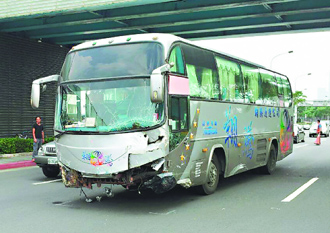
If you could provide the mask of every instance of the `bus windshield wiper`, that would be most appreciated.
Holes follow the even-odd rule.
[[[60,133],[56,135],[55,134],[55,138],[59,138],[60,137],[64,134],[68,133],[69,134],[93,134],[98,133],[100,132],[96,132],[84,131],[81,130],[77,131],[56,131]]]
[[[59,138],[60,137],[64,134],[68,132],[66,131],[55,131],[60,133],[56,135],[55,134],[55,138]]]

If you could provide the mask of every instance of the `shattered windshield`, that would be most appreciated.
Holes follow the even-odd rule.
[[[72,81],[93,79],[102,78],[122,77],[143,76],[150,75],[154,69],[164,64],[164,58],[162,45],[156,42],[147,42],[143,43],[133,43],[90,48],[84,50],[80,50],[69,53],[65,61],[61,74],[62,81]]]
[[[123,131],[135,129],[151,127],[161,123],[164,115],[163,104],[156,104],[151,102],[150,97],[150,78],[136,78],[132,79],[126,79],[92,82],[85,82],[70,84],[61,84],[62,93],[61,102],[56,112],[55,129],[63,131],[69,131],[110,132]]]

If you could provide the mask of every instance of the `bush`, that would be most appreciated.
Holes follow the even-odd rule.
[[[0,154],[9,154],[25,152],[32,152],[33,150],[33,139],[24,139],[16,137],[17,138],[0,138]],[[45,138],[45,143],[47,143],[54,140],[54,137],[49,137]]]

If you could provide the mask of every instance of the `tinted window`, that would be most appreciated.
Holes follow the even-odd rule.
[[[240,68],[238,64],[232,61],[216,56],[216,61],[220,79],[220,88],[221,98],[222,100],[238,102],[244,102],[244,89],[243,78],[241,75]]]
[[[116,45],[104,47],[99,47],[73,52],[69,54],[66,60],[62,74],[63,81],[70,80],[82,80],[98,78],[105,78],[123,76],[131,77],[132,76],[150,75],[154,69],[164,64],[164,59],[162,46],[157,43],[137,43],[135,44],[130,44]]]
[[[188,116],[188,105],[187,98],[185,97],[181,97],[171,96],[171,115],[170,115],[172,131],[186,131],[189,129],[188,125],[189,121]]]
[[[260,69],[261,78],[262,84],[262,94],[264,102],[264,104],[268,105],[277,106],[279,105],[278,91],[277,88],[277,81],[274,75],[275,74],[271,72],[266,70]]]
[[[284,105],[284,88],[283,84],[282,79],[285,79],[285,77],[280,75],[276,74],[277,85],[278,89],[279,105],[279,106],[283,107]]]
[[[183,49],[186,66],[187,74],[189,79],[189,83],[190,95],[194,97],[199,97],[207,99],[219,99],[219,85],[218,76],[216,68],[216,64],[214,58],[213,53],[191,46],[186,45],[182,45],[182,49]]]
[[[181,74],[184,75],[184,64],[181,50],[179,46],[175,46],[172,50],[169,58],[169,62],[173,64],[173,68],[172,66],[170,72]]]
[[[284,96],[284,103],[285,107],[288,107],[292,105],[292,95],[291,88],[290,84],[288,80],[285,76],[282,76],[282,81]]]
[[[258,101],[262,100],[262,94],[261,89],[259,84],[260,82],[260,78],[259,69],[257,68],[244,65],[241,65],[242,74],[244,78],[244,82],[245,88],[244,87],[245,92],[245,96],[246,102],[251,103],[258,103]]]

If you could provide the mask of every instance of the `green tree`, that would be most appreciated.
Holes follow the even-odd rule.
[[[330,107],[328,106],[320,107],[306,106],[302,106],[298,108],[298,116],[302,117],[303,119],[306,115],[307,118],[314,119],[327,119],[330,114]]]
[[[330,114],[330,107],[326,106],[324,107],[318,107],[315,112],[315,117],[319,118],[320,119],[326,119]]]
[[[304,103],[306,100],[307,96],[304,95],[302,91],[297,91],[293,93],[293,101],[294,105],[298,105],[300,103]]]
[[[308,118],[315,118],[315,114],[317,107],[310,106],[306,106],[304,107],[300,107],[301,111],[301,113],[302,115],[307,117]]]
[[[298,109],[298,106],[300,103],[304,103],[305,102],[307,97],[304,95],[302,91],[297,91],[293,93],[293,103],[295,107],[297,107],[297,108],[295,108],[297,111],[297,123],[298,121],[299,123],[302,118],[303,120],[304,116],[302,113],[302,110],[300,106]],[[298,119],[300,119],[299,121]]]

